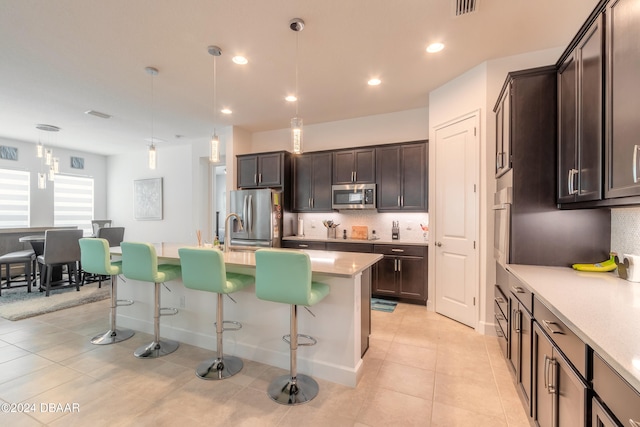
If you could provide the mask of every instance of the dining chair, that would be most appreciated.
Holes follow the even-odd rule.
[[[79,291],[80,281],[78,275],[78,264],[81,258],[80,247],[78,242],[83,236],[83,230],[79,229],[62,229],[58,230],[46,230],[45,235],[44,253],[37,258],[40,269],[40,274],[44,279],[44,285],[47,298],[50,294],[53,268],[57,266],[67,266],[68,285],[60,287],[67,287],[74,286],[74,281],[77,292]],[[72,281],[72,275],[76,277]]]
[[[113,220],[91,220],[92,230],[92,234],[95,238],[97,235],[98,231],[100,228],[104,228],[111,227],[112,221]]]

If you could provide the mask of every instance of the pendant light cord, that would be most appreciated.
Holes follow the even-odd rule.
[[[296,43],[295,64],[295,85],[296,107],[296,117],[298,117],[299,96],[298,91],[298,69],[299,41],[299,31],[297,31],[296,34]]]
[[[154,144],[154,76],[155,75],[151,74],[151,145],[153,148]]]
[[[216,67],[216,57],[214,54],[213,67],[213,108],[214,132],[214,136],[216,136],[217,116],[217,78]]]

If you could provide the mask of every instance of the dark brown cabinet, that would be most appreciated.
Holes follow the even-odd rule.
[[[327,212],[331,211],[332,193],[331,194],[332,176],[332,153],[328,152],[316,153],[304,154],[293,157],[293,212]]]
[[[495,168],[496,179],[511,169],[511,135],[510,131],[511,117],[510,113],[511,111],[510,105],[511,99],[511,82],[504,89],[498,101],[494,110],[496,114],[496,152],[495,157],[496,161]]]
[[[427,247],[417,246],[374,245],[373,252],[385,255],[376,265],[374,271],[372,295],[382,297],[393,297],[410,302],[426,303],[427,291]]]
[[[565,203],[602,200],[602,161],[603,143],[602,124],[603,90],[603,21],[601,16],[591,24],[571,53],[560,66],[558,72],[558,187],[557,191],[558,203]]]
[[[577,372],[573,368],[553,341],[547,336],[538,323],[534,322],[533,332],[534,348],[535,375],[534,418],[538,426],[545,427],[584,426],[586,422],[587,399],[588,389],[587,385]]]
[[[237,156],[237,188],[254,188],[283,187],[289,179],[290,169],[290,155],[286,152],[276,152],[272,153],[267,153],[244,155]]]
[[[282,240],[282,248],[300,249],[307,250],[326,250],[326,243],[319,241],[313,241],[291,240]]]
[[[363,148],[365,149],[342,150],[333,152],[333,184],[368,183],[374,183],[376,179],[375,169],[376,165],[376,153],[374,148]]]
[[[428,172],[428,146],[426,142],[422,142],[376,147],[376,174],[378,211],[426,211],[428,198],[427,193],[428,186],[427,182]]]
[[[606,362],[602,358],[598,353],[593,352],[593,388],[600,401],[604,403],[599,409],[593,408],[593,414],[597,413],[600,420],[610,420],[615,419],[621,425],[632,427],[636,427],[640,426],[640,394],[628,383]],[[619,425],[615,423],[610,424],[605,421],[601,421],[603,424],[596,424],[597,419],[593,419],[592,426],[598,426],[603,425],[607,427],[611,425]]]
[[[514,371],[517,385],[521,394],[522,400],[528,415],[531,415],[532,368],[532,338],[533,322],[531,313],[522,302],[517,299],[512,292],[510,300],[511,314],[509,323],[511,328],[509,345],[510,349],[509,353],[511,366]]]
[[[640,121],[637,114],[640,109],[640,81],[639,77],[640,49],[640,11],[637,0],[613,0],[608,3],[605,13],[606,17],[607,86],[606,92],[606,198],[640,195]]]

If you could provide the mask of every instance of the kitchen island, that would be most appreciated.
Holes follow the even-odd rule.
[[[312,307],[314,317],[305,310],[298,310],[299,333],[315,336],[319,343],[311,347],[301,347],[298,351],[298,372],[349,386],[355,387],[362,371],[363,342],[367,342],[363,332],[368,330],[370,325],[364,325],[362,319],[367,319],[370,308],[367,301],[363,305],[363,294],[368,299],[371,266],[383,257],[377,254],[318,251],[304,251],[310,255],[314,281],[322,282],[330,285],[330,294],[320,303]],[[255,286],[250,286],[232,295],[237,304],[225,298],[224,319],[243,323],[242,329],[224,334],[225,353],[289,370],[289,347],[281,338],[289,331],[289,309],[288,305],[259,300],[255,295]],[[215,328],[216,299],[214,294],[185,288],[180,280],[168,282],[162,289],[161,306],[178,308],[178,315],[161,317],[161,336],[214,351],[216,345]],[[148,333],[153,332],[153,284],[127,279],[118,282],[118,298],[135,300],[134,305],[119,307],[117,321],[120,326]],[[251,252],[232,252],[223,254],[227,271],[255,275],[255,254]],[[194,245],[171,243],[155,244],[159,263],[179,263],[178,248]],[[111,248],[112,255],[117,256],[121,253],[119,248]]]

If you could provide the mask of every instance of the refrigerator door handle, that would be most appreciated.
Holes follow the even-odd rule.
[[[253,230],[253,216],[252,214],[253,210],[252,195],[248,195],[248,200],[247,219],[246,224],[247,232],[251,233]]]
[[[243,199],[243,204],[242,219],[246,226],[247,220],[247,207],[248,197],[246,194]]]

